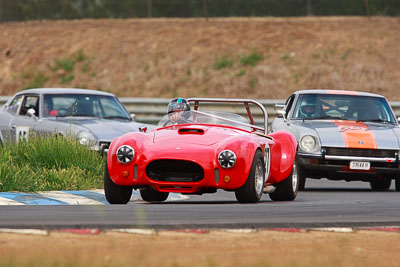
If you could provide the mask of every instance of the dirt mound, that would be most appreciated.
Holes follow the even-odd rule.
[[[397,90],[400,86],[400,19],[381,17],[366,18],[356,17],[333,17],[327,18],[312,17],[308,18],[253,18],[205,19],[150,19],[50,21],[0,24],[0,95],[9,95],[24,88],[37,87],[76,87],[106,90],[125,97],[155,97],[194,96],[270,98],[285,98],[295,90],[309,88],[326,88],[358,90],[383,94],[392,101],[400,99]]]
[[[361,231],[353,233],[308,232],[293,233],[265,230],[252,233],[230,233],[222,231],[213,231],[207,234],[194,234],[163,231],[157,235],[142,235],[108,232],[98,235],[78,235],[53,232],[47,236],[32,236],[0,233],[0,265],[5,266],[176,266],[297,266],[398,266],[399,259],[398,248],[399,233]]]

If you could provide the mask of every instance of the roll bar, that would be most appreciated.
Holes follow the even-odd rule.
[[[187,100],[190,102],[194,103],[194,110],[198,111],[199,104],[200,102],[211,103],[243,103],[248,115],[251,124],[244,124],[243,122],[243,125],[248,126],[254,129],[255,130],[259,130],[263,132],[265,134],[267,134],[268,124],[268,116],[267,112],[265,108],[262,104],[257,101],[250,99],[239,99],[219,98],[188,98]],[[256,126],[255,127],[254,119],[249,106],[250,103],[260,108],[264,116],[264,128]],[[238,122],[233,121],[233,122],[238,123]]]

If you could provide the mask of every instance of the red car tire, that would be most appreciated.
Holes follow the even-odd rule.
[[[109,173],[107,163],[107,159],[105,164],[104,181],[104,188],[106,200],[111,204],[125,204],[129,202],[132,195],[133,186],[121,186],[114,183],[111,179]]]
[[[154,189],[150,187],[146,188],[140,189],[140,194],[143,200],[149,202],[160,202],[164,201],[168,198],[169,194],[168,192],[159,192]]]
[[[260,150],[257,150],[254,157],[250,172],[245,184],[241,187],[235,191],[236,199],[237,197],[238,202],[243,203],[256,203],[261,199],[263,191],[264,180],[265,172],[264,161],[263,156]],[[262,178],[262,181],[258,180]]]
[[[276,184],[276,188],[274,192],[269,194],[270,198],[274,201],[291,201],[295,199],[297,195],[299,187],[299,169],[297,166],[297,162],[295,161],[293,165],[292,170],[288,177],[280,183]]]

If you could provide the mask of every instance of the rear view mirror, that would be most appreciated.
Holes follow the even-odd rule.
[[[335,103],[335,105],[341,107],[345,106],[345,107],[349,106],[349,101],[341,100],[336,100]]]
[[[132,119],[133,120],[135,120],[136,115],[134,115],[136,114],[132,112],[131,111],[130,116]]]

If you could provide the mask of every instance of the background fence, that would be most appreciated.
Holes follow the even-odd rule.
[[[18,0],[0,0],[0,21],[16,21],[50,19],[108,18],[134,18],[157,17],[199,17],[260,16],[277,16],[281,17],[314,15],[319,16],[373,15],[400,16],[400,0],[394,0],[122,0]]]
[[[119,98],[129,112],[132,112],[136,114],[136,121],[145,123],[156,124],[167,112],[167,106],[170,100],[171,99],[157,98]],[[267,99],[262,100],[258,100],[265,108],[267,111],[269,124],[276,116],[274,105],[277,104],[283,104],[286,100],[278,99],[273,100]],[[246,111],[242,105],[239,106],[234,104],[224,104],[223,109],[230,111],[246,116]],[[254,110],[255,122],[259,125],[263,125],[262,110]],[[397,117],[400,117],[400,100],[395,102],[389,102]],[[213,103],[207,103],[208,108],[213,109],[211,110],[221,109],[221,105],[211,104]],[[9,98],[9,96],[0,96],[0,105],[2,106]]]

